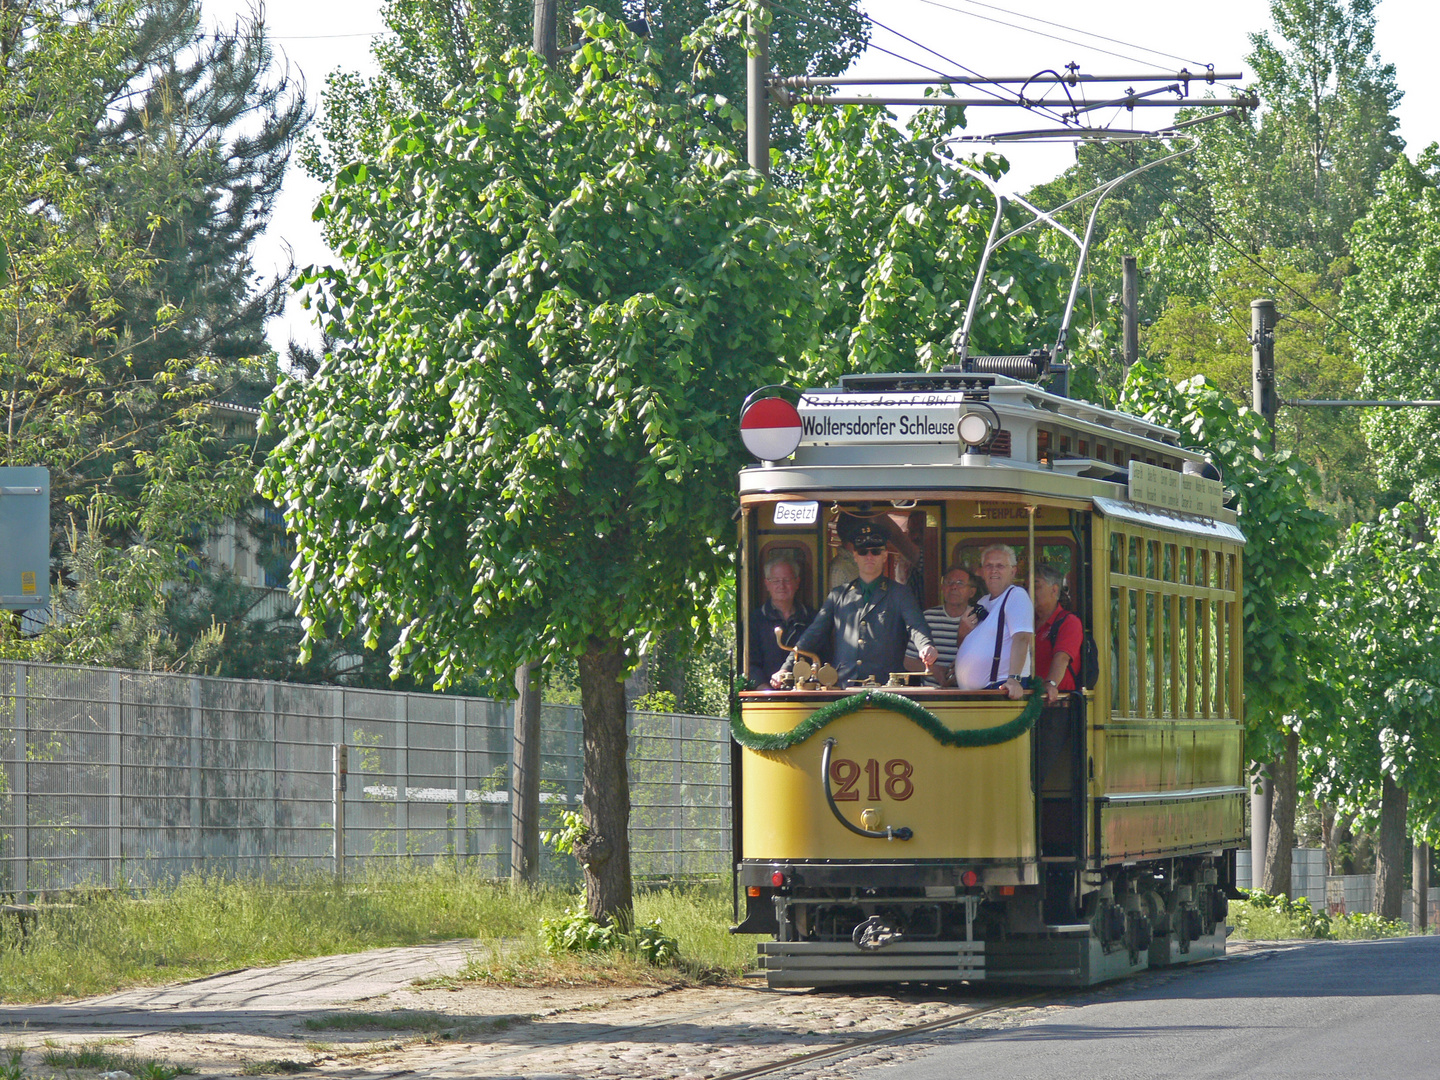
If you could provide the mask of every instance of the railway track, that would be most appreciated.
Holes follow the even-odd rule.
[[[717,1075],[713,1080],[745,1080],[770,1075],[788,1069],[846,1055],[921,1034],[961,1024],[987,1014],[1021,1006],[1054,996],[1054,991],[1047,991],[1018,997],[975,1008],[957,1015],[907,1026],[893,1031],[856,1038],[837,1046],[806,1053],[790,1055],[771,1063]]]

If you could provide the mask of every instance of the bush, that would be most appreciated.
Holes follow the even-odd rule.
[[[1409,926],[1398,920],[1388,920],[1374,913],[1358,913],[1339,916],[1333,920],[1334,938],[1344,940],[1364,940],[1380,938],[1405,936],[1410,933]]]
[[[679,957],[678,940],[663,933],[659,918],[639,926],[629,934],[611,924],[599,923],[582,908],[578,907],[555,919],[542,919],[540,924],[541,934],[546,951],[553,954],[567,952],[593,952],[626,949],[655,966],[675,965]]]
[[[1259,890],[1241,890],[1247,898],[1231,907],[1230,916],[1239,937],[1265,940],[1288,939],[1312,939],[1329,940],[1335,936],[1331,918],[1327,913],[1313,909],[1307,897],[1301,897],[1293,900],[1283,895],[1271,895]]]

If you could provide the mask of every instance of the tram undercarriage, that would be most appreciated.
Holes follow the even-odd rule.
[[[986,981],[1048,986],[1086,985],[1154,968],[1224,955],[1229,893],[1233,892],[1233,864],[1206,854],[1161,860],[1098,872],[1050,865],[1043,875],[1045,884],[965,885],[982,877],[1036,878],[1036,867],[980,868],[957,864],[799,862],[741,864],[741,880],[747,896],[746,917],[736,932],[772,934],[776,940],[759,945],[760,967],[771,987],[806,987],[874,982],[922,982]]]

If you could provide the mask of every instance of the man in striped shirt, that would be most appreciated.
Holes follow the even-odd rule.
[[[966,632],[960,621],[973,605],[977,589],[974,579],[966,569],[957,566],[948,570],[942,579],[942,606],[925,610],[925,617],[932,630],[932,640],[940,657],[925,681],[925,686],[938,687],[949,684],[955,653]],[[911,671],[921,671],[925,669],[912,645],[906,652],[905,667]]]

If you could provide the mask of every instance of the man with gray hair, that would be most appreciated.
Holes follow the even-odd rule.
[[[802,635],[815,614],[797,596],[801,576],[796,558],[788,552],[782,551],[766,559],[763,570],[767,600],[750,612],[748,674],[753,683],[764,686],[778,674],[788,655],[786,649]],[[777,628],[781,639],[777,641]]]
[[[1030,598],[1024,589],[1014,584],[1018,560],[1011,545],[996,543],[985,548],[981,556],[981,576],[987,591],[976,604],[984,611],[983,620],[970,612],[960,621],[965,633],[955,657],[954,673],[956,686],[969,690],[1003,688],[1010,699],[1019,700],[1024,694],[1022,679],[1030,673],[1030,653],[1034,639],[1034,610]]]
[[[1037,624],[1035,632],[1036,673],[1042,680],[1046,705],[1056,704],[1061,696],[1076,690],[1083,639],[1083,626],[1080,618],[1060,605],[1061,594],[1066,578],[1063,570],[1048,564],[1041,564],[1035,572],[1035,616]]]

